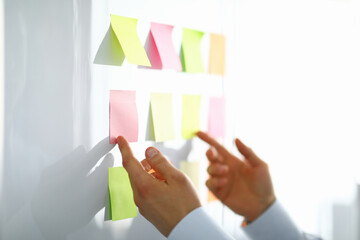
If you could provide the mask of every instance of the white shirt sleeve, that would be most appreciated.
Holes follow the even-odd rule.
[[[320,238],[306,234],[300,231],[287,213],[278,201],[276,200],[263,214],[254,221],[249,224],[245,227],[243,229],[244,232],[249,239],[256,240],[305,240],[316,239],[320,240]]]
[[[184,217],[175,227],[170,234],[168,238],[170,240],[182,240],[186,239],[187,240],[195,239],[218,240],[233,240],[234,238],[232,237],[221,228],[205,211],[203,207],[199,207],[194,210]]]

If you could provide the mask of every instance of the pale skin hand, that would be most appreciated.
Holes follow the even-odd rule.
[[[126,139],[122,137],[118,137],[118,145],[122,155],[123,165],[129,175],[130,180],[134,195],[134,200],[139,209],[140,213],[158,229],[163,235],[167,237],[175,226],[189,213],[193,210],[201,206],[199,199],[193,186],[188,178],[180,171],[173,166],[157,149],[150,147],[145,151],[146,159],[142,161],[142,166],[134,156]],[[152,168],[156,174],[149,174],[148,170]]]
[[[198,132],[197,136],[211,146],[206,154],[210,164],[208,168],[208,172],[210,176],[206,183],[209,190],[213,192],[215,196],[236,213],[245,217],[248,222],[253,221],[263,213],[275,200],[275,196],[269,171],[267,164],[260,159],[253,151],[238,139],[235,140],[236,147],[243,156],[243,159],[236,157],[214,139],[204,132]]]

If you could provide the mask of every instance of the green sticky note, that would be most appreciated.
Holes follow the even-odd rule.
[[[137,211],[136,206],[134,202],[133,196],[133,192],[131,187],[129,177],[126,171],[123,167],[115,167],[113,168],[109,168],[109,184],[110,204],[110,208],[111,218],[113,221],[125,219],[135,217],[137,216]]]
[[[156,93],[152,93],[150,102],[151,106],[152,120],[153,124],[153,128],[156,142],[163,142],[163,141],[175,139],[175,135],[173,121],[172,99],[172,95],[170,94]]]
[[[200,72],[204,72],[203,64],[202,62],[201,47],[200,49],[201,40],[204,34],[205,33],[197,30],[188,29],[184,28],[183,31],[182,46],[182,50],[183,64],[184,64],[183,68],[185,72],[194,73]]]
[[[151,65],[145,50],[141,43],[137,33],[137,19],[124,17],[115,15],[111,15],[111,26],[119,42],[128,62],[134,64],[145,66],[151,66]]]
[[[182,137],[185,139],[190,139],[194,137],[196,132],[200,130],[199,124],[200,120],[200,103],[201,97],[198,95],[183,95],[182,102]]]

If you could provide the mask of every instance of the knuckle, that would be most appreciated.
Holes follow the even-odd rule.
[[[214,188],[213,187],[213,183],[212,179],[208,179],[205,184],[206,184],[206,186],[210,189]]]

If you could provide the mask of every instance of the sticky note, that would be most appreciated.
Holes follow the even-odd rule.
[[[102,41],[100,45],[94,60],[94,63],[97,64],[109,65],[120,66],[122,65],[125,58],[125,57],[124,53],[114,32],[110,25],[109,28]]]
[[[225,71],[225,36],[223,35],[211,33],[210,36],[210,45],[209,66],[209,73],[220,75],[224,75]]]
[[[163,142],[163,141],[175,139],[174,125],[173,120],[172,99],[172,95],[163,93],[151,93],[150,105],[152,116],[153,127],[155,140],[157,142]]]
[[[115,167],[113,168],[109,168],[109,189],[110,199],[111,219],[114,221],[128,218],[137,217],[137,211],[135,203],[133,197],[133,193],[130,182],[129,177],[126,171],[123,167]]]
[[[182,71],[182,68],[180,58],[175,49],[173,44],[172,37],[173,26],[151,22],[150,33],[155,45],[155,50],[157,50],[158,55],[160,58],[160,64],[161,68],[174,69],[178,71]]]
[[[180,164],[180,170],[186,174],[190,179],[194,185],[197,191],[199,192],[199,162],[197,161],[181,161]]]
[[[136,92],[134,91],[110,90],[109,123],[109,140],[110,144],[115,144],[118,136],[123,136],[130,142],[136,142],[138,139],[138,115],[136,103]]]
[[[183,68],[185,72],[193,73],[204,72],[202,60],[201,50],[200,45],[201,47],[201,40],[204,34],[204,32],[199,31],[185,28],[183,29],[182,46]]]
[[[185,139],[190,139],[194,137],[196,132],[200,129],[199,125],[200,119],[200,103],[201,97],[198,95],[183,95],[182,102],[182,137]]]
[[[208,131],[209,134],[214,137],[224,137],[225,133],[225,98],[223,97],[212,97],[211,99],[210,97],[209,110]]]
[[[151,65],[145,50],[142,45],[138,36],[137,31],[137,19],[119,16],[115,15],[111,15],[111,26],[119,42],[128,62],[134,64],[145,66],[151,66]]]

